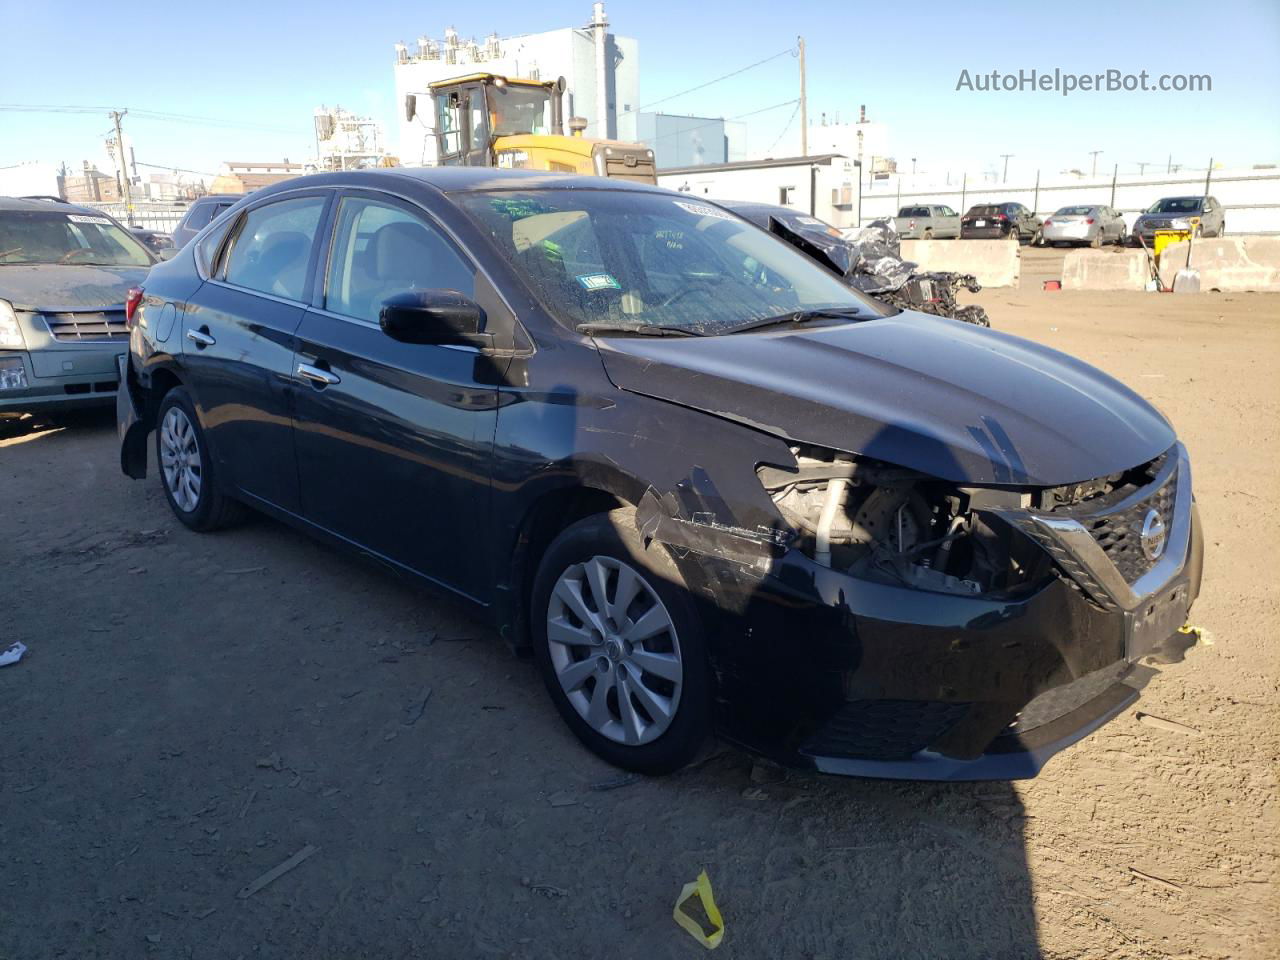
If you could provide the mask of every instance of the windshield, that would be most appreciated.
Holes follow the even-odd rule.
[[[993,216],[1002,213],[1002,208],[998,205],[978,205],[971,208],[969,212],[969,216]]]
[[[572,326],[588,323],[677,328],[691,333],[714,334],[754,321],[807,311],[858,310],[869,318],[886,312],[785,243],[723,209],[657,193],[600,190],[464,193],[454,198],[481,223],[551,313]]]
[[[526,134],[543,134],[549,132],[550,122],[549,110],[550,96],[545,88],[511,84],[501,87],[489,85],[487,91],[489,105],[493,121],[492,135],[497,137]]]
[[[1166,198],[1158,201],[1149,208],[1147,212],[1152,213],[1174,214],[1181,213],[1196,213],[1200,211],[1202,199],[1198,197],[1183,197],[1179,198]]]
[[[1071,206],[1064,207],[1056,211],[1053,215],[1054,217],[1065,216],[1083,216],[1088,215],[1093,212],[1095,208],[1090,206]]]
[[[61,264],[123,266],[148,266],[154,261],[144,247],[109,217],[52,210],[48,211],[9,210],[0,212],[0,264]]]

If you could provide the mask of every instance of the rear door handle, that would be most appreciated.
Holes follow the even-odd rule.
[[[211,346],[216,344],[216,339],[205,331],[189,329],[186,333],[186,338],[194,343],[200,348]]]
[[[341,378],[330,371],[304,363],[298,363],[296,371],[297,376],[320,386],[326,386],[341,383]]]

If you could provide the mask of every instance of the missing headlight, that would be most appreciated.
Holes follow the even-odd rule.
[[[1020,493],[966,490],[917,472],[874,461],[810,447],[795,448],[797,467],[785,468],[763,465],[756,471],[784,519],[796,531],[796,545],[819,564],[862,578],[938,592],[968,595],[1006,594],[1037,585],[1052,575],[1053,564],[1043,551],[999,518],[981,508],[986,500],[1019,501]]]

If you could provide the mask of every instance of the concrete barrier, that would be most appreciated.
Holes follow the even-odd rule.
[[[1141,249],[1120,251],[1098,250],[1077,250],[1066,253],[1063,263],[1061,281],[1063,290],[1144,290],[1151,275],[1146,254]]]
[[[1190,252],[1190,268],[1200,273],[1200,291],[1243,292],[1280,292],[1280,236],[1257,236],[1241,235],[1172,244],[1162,252],[1159,268],[1162,283],[1171,288],[1177,271],[1188,266],[1188,252]]]
[[[902,259],[918,263],[923,271],[943,271],[973,274],[984,287],[1002,287],[1017,286],[1020,273],[1020,245],[1010,240],[906,240],[901,242]]]

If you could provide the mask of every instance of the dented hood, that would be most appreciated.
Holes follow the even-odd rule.
[[[1022,339],[960,322],[914,313],[832,326],[773,329],[701,338],[610,338],[597,340],[608,375],[619,388],[712,413],[794,441],[865,455],[958,483],[1052,486],[1092,479],[1133,467],[1159,455],[1174,443],[1174,431],[1157,410],[1120,382],[1075,358]]]
[[[47,310],[53,308],[82,308],[123,307],[128,289],[142,283],[148,272],[148,267],[41,264],[0,264],[0,299],[8,300],[17,310]]]

